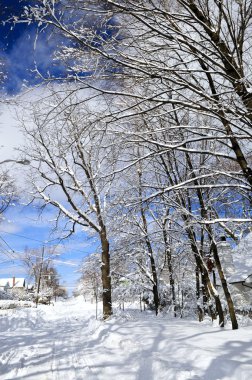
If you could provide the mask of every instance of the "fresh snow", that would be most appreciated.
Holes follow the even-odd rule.
[[[0,311],[0,380],[19,380],[23,379],[32,380],[185,380],[248,380],[252,378],[252,327],[248,326],[232,331],[230,327],[223,330],[206,322],[201,323],[194,321],[166,316],[155,317],[152,312],[142,312],[128,308],[125,312],[117,312],[107,323],[95,318],[95,305],[89,304],[80,297],[48,306],[42,305],[37,308],[24,308]]]

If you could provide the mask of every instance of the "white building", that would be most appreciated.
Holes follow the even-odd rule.
[[[227,281],[228,281],[235,305],[240,308],[251,308],[252,306],[252,231],[246,236],[244,237],[236,247],[232,249],[229,243],[225,241],[221,241],[218,245],[220,258]]]
[[[22,290],[21,291],[26,289],[26,283],[25,278],[20,278],[13,277],[9,278],[0,278],[0,290],[5,291],[12,290],[14,289],[18,291],[18,290]]]

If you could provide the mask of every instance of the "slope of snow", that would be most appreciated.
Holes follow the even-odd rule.
[[[252,328],[248,326],[235,331],[228,329],[222,330],[209,324],[164,317],[155,317],[153,314],[127,311],[118,315],[105,323],[100,320],[95,320],[95,306],[85,302],[81,298],[57,303],[53,306],[39,306],[37,310],[33,308],[16,310],[9,310],[7,314],[0,316],[0,380],[7,380],[66,380],[197,380],[249,380],[252,376]]]

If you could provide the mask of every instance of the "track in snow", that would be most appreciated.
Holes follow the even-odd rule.
[[[66,316],[67,311],[67,307],[59,308],[56,303],[56,307],[51,307],[51,312],[47,320],[47,313],[41,313],[39,309],[35,310],[30,309],[19,311],[9,321],[9,325],[5,323],[7,318],[0,320],[0,328],[3,321],[0,342],[0,380],[19,380],[23,379],[38,380],[82,380],[84,379],[93,380],[97,379],[89,366],[93,364],[91,359],[85,358],[85,343],[87,340],[89,324],[89,317],[85,320],[74,317]]]

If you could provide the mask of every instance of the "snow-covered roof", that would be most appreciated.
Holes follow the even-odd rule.
[[[15,288],[23,288],[25,285],[25,278],[17,278],[12,277],[10,278],[0,278],[0,287]],[[14,287],[13,285],[14,282]]]
[[[252,232],[250,232],[241,240],[237,247],[233,250],[232,254],[234,267],[235,269],[235,273],[229,277],[228,281],[231,283],[244,281],[249,278],[248,277],[252,275]],[[249,281],[251,280],[246,280]]]

